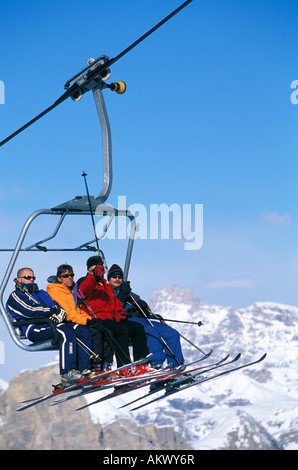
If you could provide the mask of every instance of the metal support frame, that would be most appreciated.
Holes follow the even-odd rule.
[[[0,249],[1,252],[13,251],[13,252],[0,287],[0,313],[15,344],[22,349],[29,351],[37,351],[54,349],[58,346],[53,346],[52,339],[42,343],[30,343],[20,335],[17,325],[13,325],[13,320],[6,310],[4,303],[3,296],[17,259],[21,251],[97,251],[90,246],[95,242],[95,239],[73,248],[47,248],[42,244],[56,237],[67,215],[85,215],[90,216],[90,211],[97,215],[109,216],[109,220],[104,231],[98,239],[103,239],[105,236],[111,223],[115,216],[125,216],[129,218],[131,226],[124,268],[124,279],[127,279],[131,259],[136,227],[136,222],[133,214],[128,211],[123,210],[119,210],[105,203],[110,193],[112,184],[112,156],[111,133],[109,121],[102,91],[105,85],[100,78],[97,82],[93,80],[89,87],[93,91],[93,95],[101,127],[102,141],[103,177],[103,182],[101,190],[99,194],[96,198],[92,196],[90,198],[91,208],[87,196],[77,196],[73,199],[50,209],[43,209],[35,211],[26,221],[19,236],[18,240],[14,249]],[[23,247],[23,243],[30,226],[35,219],[41,215],[52,215],[61,216],[52,234],[49,236],[27,247]]]

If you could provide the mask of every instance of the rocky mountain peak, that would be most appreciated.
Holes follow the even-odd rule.
[[[154,291],[153,295],[149,303],[152,310],[156,312],[161,309],[164,311],[166,306],[169,309],[175,307],[179,305],[187,306],[190,311],[195,311],[199,307],[201,303],[200,299],[196,297],[193,293],[191,289],[187,288],[182,288],[175,284],[173,284],[160,291]]]

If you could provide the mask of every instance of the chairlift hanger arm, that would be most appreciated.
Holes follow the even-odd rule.
[[[68,98],[71,97],[76,100],[76,95],[80,97],[87,91],[95,87],[93,82],[98,83],[108,78],[108,68],[134,48],[184,8],[194,0],[187,0],[176,9],[129,46],[113,58],[110,59],[106,56],[101,56],[94,61],[88,63],[88,65],[65,84],[66,91],[50,106],[6,138],[0,142],[0,147],[12,139],[27,128],[54,109]],[[108,87],[117,92],[117,84],[113,84],[111,85],[105,84],[105,87]],[[78,82],[80,78],[84,78],[84,87],[82,88]]]
[[[116,56],[115,58],[109,59],[105,56],[101,56],[95,60],[92,64],[90,64],[69,80],[68,81],[63,88],[68,89],[70,85],[74,83],[77,78],[87,72],[90,79],[94,78],[94,76],[99,74],[103,72],[126,54],[144,40],[174,16],[180,11],[188,5],[193,0],[186,0],[183,4],[162,20],[138,39]],[[108,60],[98,69],[92,70],[93,65],[104,58],[104,57]]]

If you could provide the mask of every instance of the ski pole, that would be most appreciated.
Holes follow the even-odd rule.
[[[82,341],[78,338],[76,338],[76,339],[78,343],[87,354],[91,352],[90,359],[96,359],[101,356],[98,355],[100,354],[97,354],[93,351]]]
[[[167,319],[163,319],[163,321],[177,322],[180,323],[191,324],[196,325],[200,327],[200,326],[204,325],[201,321],[197,322],[185,321],[181,320]]]
[[[187,338],[179,332],[178,332],[181,338],[182,338],[194,347],[200,352],[205,355],[207,354],[203,351],[203,350],[193,343]],[[156,319],[160,321],[158,317],[150,309],[149,311],[155,318]],[[209,357],[212,362],[216,363],[216,361],[212,358],[209,355]]]
[[[153,323],[152,323],[140,306],[133,296],[130,294],[129,294],[131,298],[137,307],[144,317],[149,323],[154,329],[155,327]],[[172,356],[176,361],[179,365],[183,365],[181,363],[171,349],[167,343],[161,335],[160,337],[164,345],[168,350]]]

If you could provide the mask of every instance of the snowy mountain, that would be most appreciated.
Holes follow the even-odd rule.
[[[128,395],[89,408],[95,423],[98,419],[103,426],[119,418],[133,420],[137,425],[152,422],[158,426],[172,426],[195,449],[298,449],[298,394],[297,385],[298,373],[297,368],[298,346],[298,308],[274,303],[259,302],[247,308],[236,309],[210,305],[202,302],[189,291],[174,285],[155,293],[149,304],[153,312],[161,314],[164,318],[188,321],[203,321],[203,326],[167,322],[202,350],[206,352],[213,348],[212,358],[219,359],[227,353],[233,356],[241,352],[240,364],[257,358],[267,351],[267,358],[259,365],[198,385],[136,411],[130,412],[129,408],[117,409],[128,401]],[[194,360],[202,354],[182,338],[182,345],[186,362]],[[143,390],[129,394],[130,400],[142,395]],[[88,400],[95,400],[94,396],[88,396]]]
[[[19,429],[19,443],[30,428],[31,448],[39,448],[35,442],[41,442],[31,431],[36,428],[46,442],[46,435],[51,449],[62,442],[58,429],[72,429],[76,424],[79,415],[81,437],[76,439],[70,433],[68,438],[63,437],[64,448],[72,448],[74,440],[82,448],[119,449],[260,449],[298,449],[298,409],[297,370],[298,308],[274,303],[260,302],[243,309],[210,305],[202,302],[189,290],[173,285],[161,291],[155,292],[150,302],[151,309],[165,318],[203,323],[202,327],[183,323],[167,322],[201,350],[206,352],[213,348],[212,356],[216,361],[229,353],[232,358],[240,351],[241,357],[237,364],[256,359],[266,352],[268,356],[262,363],[190,388],[136,411],[130,411],[131,407],[119,408],[129,401],[143,395],[147,388],[92,406],[83,411],[73,412],[77,407],[82,405],[82,401],[72,400],[67,404],[51,407],[46,403],[16,415],[16,400],[22,399],[23,380],[27,380],[27,386],[43,384],[47,392],[51,383],[50,374],[54,374],[55,366],[50,369],[43,368],[14,378],[8,389],[0,392],[1,413],[0,420],[0,447],[6,445],[6,435]],[[203,356],[193,345],[182,338],[181,342],[186,363]],[[108,392],[99,392],[85,396],[89,402],[104,395]],[[86,444],[83,437],[89,433],[92,437],[92,444]],[[45,392],[40,389],[30,390],[31,396]],[[215,365],[210,358],[204,361],[204,365]]]

